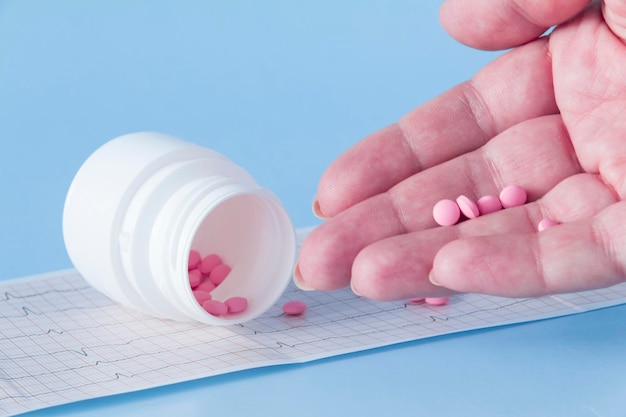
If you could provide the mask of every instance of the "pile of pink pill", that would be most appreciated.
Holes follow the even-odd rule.
[[[525,190],[519,186],[515,185],[511,185],[506,187],[500,192],[499,196],[487,195],[480,198],[475,202],[465,195],[461,195],[454,200],[447,199],[443,199],[437,202],[433,209],[433,217],[436,223],[442,226],[450,226],[456,224],[461,218],[463,214],[467,219],[471,219],[503,209],[520,206],[526,203],[527,199],[527,194]],[[559,223],[553,220],[545,218],[540,221],[537,228],[540,232]]]
[[[527,199],[527,194],[524,189],[516,185],[511,185],[506,187],[500,192],[499,196],[487,195],[480,198],[475,202],[464,195],[460,195],[456,200],[444,199],[437,202],[433,209],[433,217],[437,223],[442,226],[450,226],[456,224],[461,217],[461,214],[470,219],[497,211],[503,208],[509,208],[523,205]]]
[[[227,277],[231,271],[231,267],[223,262],[219,255],[214,254],[210,254],[204,257],[196,250],[191,250],[189,254],[188,265],[188,270],[189,282],[196,300],[209,314],[216,316],[224,316],[228,314],[235,314],[240,313],[246,310],[248,306],[248,300],[244,297],[231,297],[224,301],[219,301],[212,298],[211,292],[221,284]]]
[[[203,257],[197,250],[191,250],[189,254],[188,263],[188,271],[189,283],[195,298],[199,305],[208,313],[215,316],[224,316],[244,312],[248,307],[248,302],[247,298],[238,296],[231,297],[223,301],[216,300],[212,298],[211,292],[221,284],[227,277],[231,271],[231,267],[223,262],[220,256],[215,254],[210,254]],[[303,314],[307,307],[305,303],[301,301],[291,301],[285,303],[282,308],[284,313],[288,315],[298,315]]]

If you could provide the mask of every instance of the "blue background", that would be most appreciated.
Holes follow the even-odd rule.
[[[0,280],[71,267],[62,242],[61,219],[65,193],[80,164],[100,145],[121,134],[143,130],[161,131],[213,148],[247,169],[259,183],[277,193],[299,228],[319,223],[309,211],[318,180],[327,165],[344,150],[367,134],[391,123],[414,107],[468,78],[498,54],[475,51],[456,43],[445,34],[438,22],[439,1],[394,1],[72,1],[17,0],[0,2]],[[141,415],[255,415],[290,416],[389,415],[401,413],[440,415],[626,416],[626,306],[563,318],[436,338],[309,363],[245,371],[136,393],[86,401],[32,413],[52,416]]]

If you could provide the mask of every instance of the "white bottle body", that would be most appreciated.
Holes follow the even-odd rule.
[[[277,198],[269,190],[259,187],[247,172],[217,152],[167,135],[142,132],[119,137],[107,143],[90,156],[74,178],[66,199],[63,218],[63,231],[67,251],[78,272],[92,285],[112,299],[142,312],[158,317],[182,321],[196,321],[219,325],[239,323],[253,319],[271,307],[284,291],[290,279],[295,260],[296,244],[294,229],[289,217]],[[188,256],[192,248],[204,255],[217,254],[233,269],[226,280],[212,292],[213,298],[222,301],[235,295],[247,298],[250,306],[242,313],[217,317],[206,312],[195,300],[188,279]]]

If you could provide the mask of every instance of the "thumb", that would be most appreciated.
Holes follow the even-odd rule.
[[[519,0],[446,0],[440,7],[440,21],[446,31],[458,41],[472,47],[489,50],[510,48],[531,41],[539,36],[552,26],[562,23],[573,17],[583,10],[592,0],[541,0],[537,1]],[[622,12],[626,6],[624,1],[615,0],[610,3],[620,3]],[[626,26],[626,21],[622,21]]]
[[[605,0],[603,3],[603,15],[606,22],[611,31],[624,42],[626,42],[626,0]]]

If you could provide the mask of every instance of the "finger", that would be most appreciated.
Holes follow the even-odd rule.
[[[433,285],[428,279],[428,274],[432,268],[433,260],[438,250],[449,242],[458,238],[458,232],[453,226],[394,236],[371,244],[358,253],[353,264],[350,285],[356,294],[372,299],[384,301],[413,298],[439,297],[450,295],[453,291],[441,286]]]
[[[626,130],[626,122],[623,116],[626,109],[626,45],[614,35],[619,32],[619,2],[611,1],[605,7],[606,25],[603,19],[599,4],[595,4],[578,17],[567,24],[559,26],[550,37],[550,47],[554,68],[561,75],[553,80],[562,116],[568,128],[572,142],[582,165],[586,171],[601,174],[607,182],[613,184],[619,194],[626,198],[626,179],[624,175],[626,164],[626,142],[622,139]]]
[[[626,42],[626,1],[622,0],[604,0],[603,5],[603,13],[605,21],[613,33],[620,38],[622,42]]]
[[[434,261],[431,280],[439,285],[465,292],[477,292],[510,297],[522,297],[578,291],[609,286],[623,281],[626,277],[626,224],[622,221],[626,213],[626,202],[620,202],[609,206],[592,217],[556,226],[539,233],[511,234],[468,238],[450,242],[437,253]]]
[[[412,111],[395,124],[368,137],[338,158],[323,175],[318,188],[314,210],[322,217],[331,217],[362,200],[385,191],[395,184],[415,173],[480,147],[495,135],[522,121],[543,115],[558,113],[553,95],[550,60],[547,54],[546,41],[537,41],[506,54],[485,67],[470,81],[462,84]]]
[[[558,0],[536,1],[514,0],[448,0],[442,4],[440,12],[440,20],[447,32],[454,38],[462,43],[476,48],[489,50],[504,49],[520,45],[530,41],[538,37],[551,27],[566,21],[583,10],[590,0]]]
[[[538,222],[546,216],[564,223],[577,222],[593,216],[615,202],[613,193],[596,175],[578,174],[563,181],[538,201],[517,208],[504,210],[463,222],[453,227],[442,227],[392,237],[369,245],[358,254],[353,264],[351,285],[355,292],[366,297],[381,300],[392,300],[413,297],[441,296],[442,292],[430,283],[428,276],[435,261],[434,276],[438,279],[443,276],[442,288],[463,291],[474,291],[482,283],[477,275],[462,262],[480,262],[470,256],[463,256],[460,261],[456,250],[448,251],[448,247],[456,247],[454,242],[480,242],[479,236],[492,241],[489,237],[506,235],[521,236],[535,236]],[[502,257],[500,267],[505,271],[510,259],[524,250],[525,241],[519,241],[520,248],[504,246],[498,249]],[[454,266],[453,276],[444,269],[445,275],[440,275],[441,265],[447,268]],[[502,291],[501,287],[491,288],[482,292]],[[501,242],[493,238],[494,246]],[[490,247],[485,251],[494,249]]]
[[[461,193],[475,199],[487,194],[497,194],[505,185],[516,184],[526,187],[531,201],[538,198],[563,179],[577,173],[580,169],[572,153],[567,134],[557,114],[526,121],[507,130],[480,149],[449,161],[415,175],[388,191],[360,203],[341,213],[318,228],[303,242],[299,263],[300,283],[307,287],[326,290],[340,288],[349,284],[353,260],[364,247],[391,236],[435,227],[431,209],[440,198],[456,198]]]

